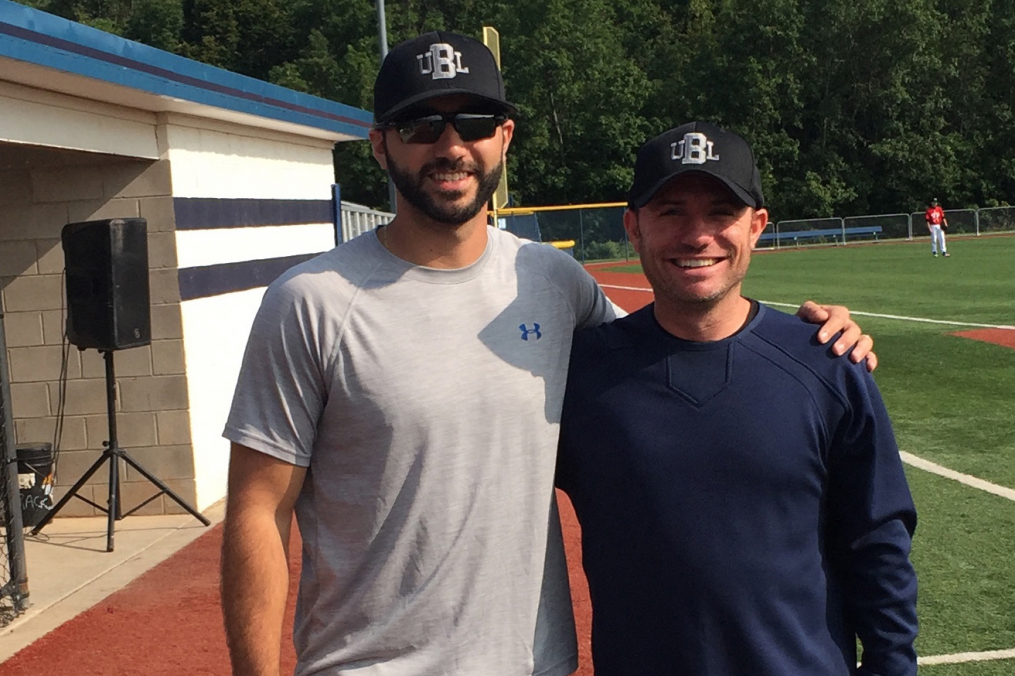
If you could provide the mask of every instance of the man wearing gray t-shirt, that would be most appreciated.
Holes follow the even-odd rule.
[[[497,185],[515,126],[490,50],[471,38],[440,31],[399,44],[385,59],[375,85],[375,128],[370,135],[374,155],[396,185],[397,219],[289,271],[269,286],[253,325],[224,436],[233,441],[223,551],[223,605],[234,675],[278,676],[283,612],[288,588],[287,548],[293,511],[303,540],[302,568],[294,632],[298,675],[564,676],[577,668],[577,651],[565,561],[553,487],[557,435],[572,332],[613,319],[612,307],[594,281],[573,259],[551,247],[522,240],[487,225],[487,203]],[[848,325],[839,343],[852,344],[860,333],[845,313],[811,306],[810,320],[824,321],[828,336]]]

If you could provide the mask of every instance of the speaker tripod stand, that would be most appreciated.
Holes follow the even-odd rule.
[[[61,499],[31,531],[30,535],[37,535],[71,498],[75,497],[108,514],[107,533],[107,552],[112,552],[114,548],[115,521],[120,520],[132,514],[163,494],[173,499],[176,503],[206,526],[210,526],[210,521],[169,488],[166,484],[156,477],[118,445],[117,437],[115,403],[115,377],[112,351],[103,351],[105,363],[105,367],[109,439],[102,454]],[[160,490],[127,512],[122,511],[120,490],[119,463],[121,459]],[[79,490],[107,460],[109,464],[109,494],[107,508],[77,494]]]

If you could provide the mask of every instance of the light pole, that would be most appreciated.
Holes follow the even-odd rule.
[[[388,52],[388,48],[386,27],[385,8],[384,0],[377,0],[378,33],[381,59],[383,61]]]
[[[388,53],[388,46],[386,26],[385,7],[384,0],[377,0],[378,35],[381,60],[382,64]],[[389,208],[392,213],[396,213],[396,192],[394,184],[389,175],[388,185]]]

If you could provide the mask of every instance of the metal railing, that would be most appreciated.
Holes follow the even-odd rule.
[[[348,241],[362,234],[394,220],[395,214],[376,210],[358,204],[341,201],[341,235],[340,242]]]

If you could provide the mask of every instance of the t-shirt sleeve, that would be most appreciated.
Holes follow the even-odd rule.
[[[874,381],[861,365],[847,367],[847,397],[850,405],[837,430],[829,464],[829,542],[835,568],[841,578],[847,615],[863,647],[861,674],[915,674],[917,664],[913,644],[917,631],[916,602],[917,578],[909,557],[912,535],[916,526],[916,513],[889,418]]]
[[[227,439],[299,466],[309,466],[318,422],[326,399],[326,383],[318,312],[305,293],[301,293],[299,281],[291,278],[268,288],[254,320],[242,363],[231,408],[223,434]]]
[[[612,321],[624,313],[609,300],[600,286],[595,280],[577,261],[573,261],[576,270],[574,283],[575,287],[576,309],[576,330],[593,327]]]
[[[550,283],[565,300],[574,314],[574,330],[593,327],[612,321],[623,314],[606,296],[595,280],[576,259],[546,244],[524,244],[519,260],[524,259],[530,267],[530,271],[547,279]]]

